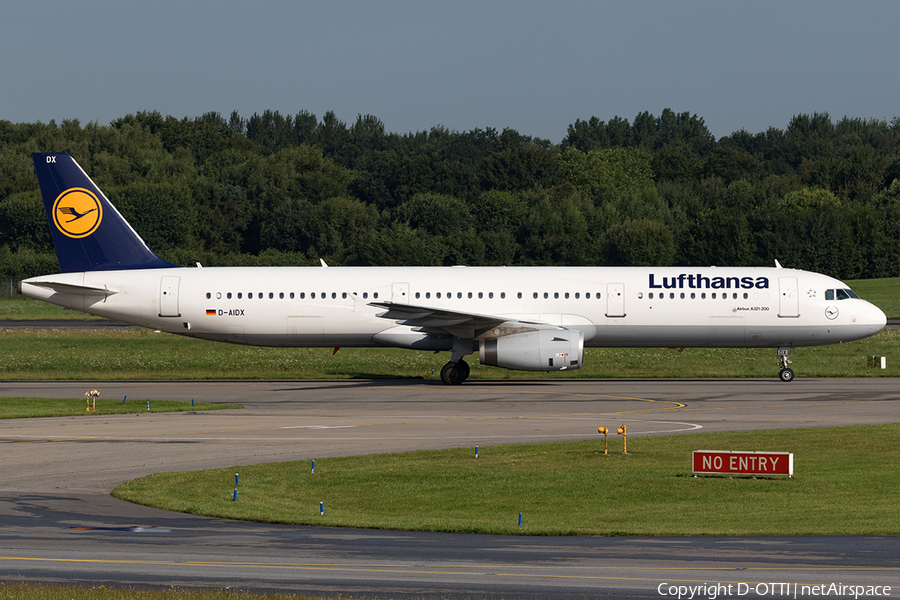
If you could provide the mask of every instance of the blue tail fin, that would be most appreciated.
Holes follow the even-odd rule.
[[[106,270],[166,268],[175,266],[155,255],[70,155],[63,153],[32,153],[33,159],[58,260],[62,272],[76,272]]]

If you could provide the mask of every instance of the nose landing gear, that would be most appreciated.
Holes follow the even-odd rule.
[[[787,366],[793,362],[789,358],[794,348],[782,347],[778,347],[779,365],[781,368],[779,375],[780,380],[784,382],[791,382],[794,378],[794,371]]]

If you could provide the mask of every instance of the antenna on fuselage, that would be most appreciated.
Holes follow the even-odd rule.
[[[776,268],[780,269],[784,268],[782,266],[776,258],[775,260],[775,264]]]

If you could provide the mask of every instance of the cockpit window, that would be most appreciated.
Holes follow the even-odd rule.
[[[856,293],[849,289],[838,289],[834,290],[825,290],[825,300],[841,300],[855,298],[853,299],[858,299],[859,297]]]

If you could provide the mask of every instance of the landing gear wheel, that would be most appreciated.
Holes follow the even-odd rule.
[[[468,369],[458,366],[458,363],[448,362],[441,368],[441,379],[444,384],[451,385],[458,385],[462,383],[465,378],[464,374]],[[466,364],[462,361],[460,361],[464,365]]]
[[[462,370],[462,380],[465,381],[468,377],[470,373],[470,366],[463,360],[461,359],[456,363],[458,368]]]
[[[783,368],[779,373],[779,377],[781,381],[786,382],[791,382],[794,378],[794,373],[792,369],[788,368]]]

